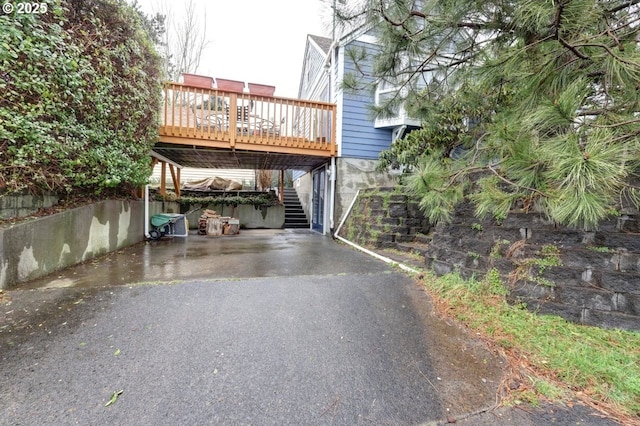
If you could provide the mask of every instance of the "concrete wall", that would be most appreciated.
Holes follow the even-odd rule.
[[[60,198],[55,194],[47,194],[43,195],[0,195],[0,219],[4,219],[16,217],[24,217],[35,213],[41,208],[48,208],[57,204]]]
[[[190,229],[197,229],[199,217],[205,209],[215,210],[219,215],[238,218],[242,229],[280,229],[284,227],[285,209],[283,205],[273,206],[265,206],[239,205],[236,207],[225,205],[217,205],[192,206],[187,209],[191,212],[187,215]],[[193,210],[194,206],[198,209]]]
[[[392,187],[396,185],[395,177],[390,174],[377,172],[375,168],[378,162],[377,160],[372,160],[348,158],[338,158],[336,162],[337,175],[336,186],[336,196],[335,215],[334,219],[337,227],[346,211],[360,189],[383,187]]]
[[[0,229],[0,289],[13,287],[21,283],[141,241],[144,239],[144,201],[122,201],[108,200],[85,206]],[[150,203],[150,214],[162,212],[165,203]]]

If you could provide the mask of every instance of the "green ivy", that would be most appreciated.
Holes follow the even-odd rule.
[[[0,14],[0,170],[0,193],[52,191],[62,193],[89,193],[120,192],[146,183],[151,172],[149,151],[157,139],[159,106],[161,99],[160,61],[143,22],[145,18],[123,0],[88,0],[81,2],[63,0],[49,3],[48,12],[43,14]]]
[[[201,204],[202,205],[225,205],[229,206],[238,205],[269,206],[276,206],[281,204],[277,196],[268,194],[263,195],[243,196],[222,196],[200,197],[181,197],[175,201],[183,205]],[[158,195],[156,199],[163,200],[162,196]]]

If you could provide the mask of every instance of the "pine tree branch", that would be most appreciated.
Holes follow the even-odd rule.
[[[614,108],[608,109],[602,108],[604,109],[589,110],[581,111],[576,113],[576,116],[579,117],[596,116],[603,115],[615,112],[619,110]]]
[[[614,14],[620,11],[640,3],[640,0],[632,0],[623,3],[611,9],[606,10],[607,15],[608,14]]]
[[[583,43],[573,46],[576,47],[578,46],[583,47],[598,47],[603,49],[619,62],[636,67],[640,67],[640,64],[624,59],[617,55],[612,51],[610,47],[600,43]]]
[[[640,123],[640,119],[633,119],[635,120],[630,120],[623,122],[616,123],[607,125],[591,124],[592,127],[597,128],[614,128],[632,124],[636,123]]]
[[[588,60],[592,59],[589,56],[585,55],[579,51],[576,47],[570,44],[565,40],[562,37],[558,36],[557,39],[560,43],[561,44],[568,49],[573,53],[579,58],[584,60]]]
[[[405,32],[404,36],[409,38],[419,34],[422,30],[412,33],[406,25],[407,22],[413,17],[417,17],[425,19],[427,18],[427,15],[419,11],[415,10],[409,10],[406,16],[402,20],[398,21],[392,19],[385,11],[383,0],[380,0],[380,8],[379,10],[380,14],[385,21],[395,27],[401,27]]]
[[[628,140],[633,140],[637,138],[640,134],[640,130],[634,132],[625,134],[622,135],[609,141],[611,143],[617,143],[624,142]]]
[[[537,189],[525,186],[520,185],[514,182],[507,179],[501,175],[494,169],[492,165],[488,164],[487,167],[490,171],[494,173],[499,179],[508,184],[514,186],[519,189],[525,189],[529,191],[534,192],[546,198],[550,198],[548,197],[550,196],[541,191]]]
[[[575,55],[581,59],[586,60],[591,59],[586,55],[585,55],[579,51],[576,47],[567,42],[560,34],[560,29],[563,21],[564,3],[560,1],[557,7],[553,25],[552,24],[554,38],[558,40],[563,46],[571,51]]]

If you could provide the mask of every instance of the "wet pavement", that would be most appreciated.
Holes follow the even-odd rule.
[[[454,420],[467,425],[520,424],[615,425],[580,406],[571,409],[549,406],[529,410],[513,409],[490,410],[504,373],[504,362],[464,330],[435,316],[429,299],[410,277],[390,266],[325,237],[307,231],[257,230],[226,237],[193,236],[140,244],[32,282],[18,290],[6,291],[0,300],[0,425],[34,424],[345,424],[441,424]]]

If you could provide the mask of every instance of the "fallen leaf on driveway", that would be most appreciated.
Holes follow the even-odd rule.
[[[110,399],[105,405],[105,407],[109,406],[116,402],[116,401],[118,398],[123,392],[123,390],[118,390],[120,391],[114,391]]]

